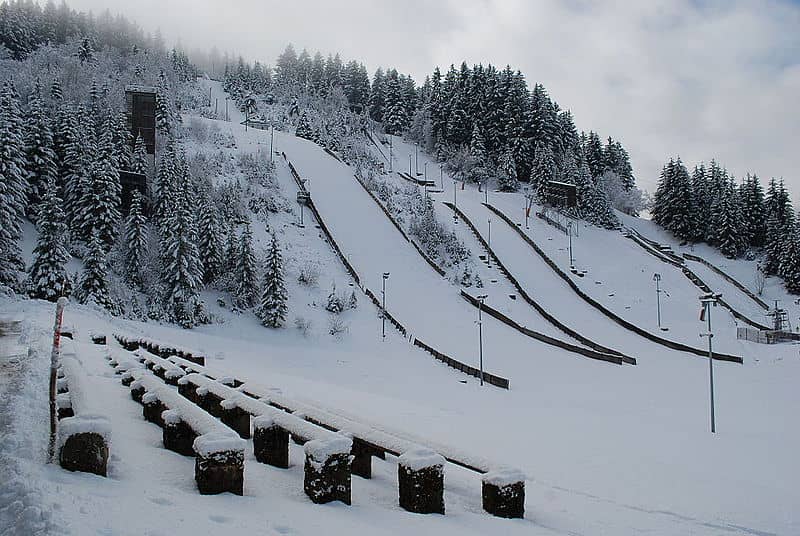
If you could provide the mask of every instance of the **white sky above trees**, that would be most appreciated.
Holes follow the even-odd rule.
[[[179,40],[186,49],[215,47],[271,64],[289,41],[297,48],[341,53],[343,58],[364,61],[371,75],[378,66],[394,66],[421,82],[434,66],[460,62],[510,64],[524,73],[530,83],[541,81],[560,105],[573,111],[579,129],[592,129],[620,140],[630,153],[640,187],[653,192],[662,164],[670,156],[679,154],[688,165],[716,157],[738,177],[754,171],[766,182],[770,176],[784,176],[796,200],[800,197],[800,6],[789,0],[612,0],[603,2],[588,0],[403,0],[272,1],[258,0],[138,0],[132,3],[113,0],[69,0],[70,7],[81,10],[121,12],[149,31],[160,28],[168,43]]]

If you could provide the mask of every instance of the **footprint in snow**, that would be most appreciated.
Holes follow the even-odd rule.
[[[222,524],[228,523],[233,520],[232,519],[232,518],[226,516],[218,515],[210,515],[208,516],[209,520]]]

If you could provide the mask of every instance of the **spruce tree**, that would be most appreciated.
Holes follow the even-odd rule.
[[[787,229],[784,239],[784,251],[783,260],[780,271],[783,278],[786,289],[793,294],[800,294],[800,235],[796,223]]]
[[[35,221],[38,210],[38,205],[42,198],[44,189],[51,179],[56,179],[57,174],[56,157],[53,147],[53,137],[48,115],[45,109],[40,81],[37,79],[34,89],[29,99],[28,126],[25,139],[26,163],[29,184],[28,193],[28,213]]]
[[[78,300],[82,303],[88,304],[93,303],[109,310],[114,310],[114,305],[110,297],[105,248],[97,231],[92,232],[87,245],[87,253],[84,259],[84,270],[78,287],[75,293]]]
[[[718,196],[712,207],[713,235],[713,244],[720,249],[721,253],[730,258],[736,258],[741,254],[746,246],[746,241],[741,229],[742,221],[742,215],[736,198],[735,187],[731,180]]]
[[[311,125],[306,112],[304,112],[300,117],[295,133],[296,136],[302,138],[312,141],[316,142],[318,137],[315,132]]]
[[[130,165],[130,170],[134,173],[138,173],[144,175],[148,175],[149,167],[149,158],[146,149],[145,143],[140,133],[137,133]]]
[[[793,212],[789,198],[782,181],[779,182],[775,179],[771,179],[766,198],[766,233],[764,271],[768,274],[778,274],[785,249],[785,241],[788,231],[794,223]]]
[[[199,215],[199,241],[198,248],[203,264],[203,279],[206,284],[210,283],[216,279],[222,272],[223,262],[223,247],[218,218],[217,211],[210,199],[206,197],[200,206]]]
[[[43,197],[40,207],[37,223],[38,238],[34,253],[34,258],[29,274],[27,284],[28,295],[34,298],[47,300],[55,302],[60,296],[69,296],[72,288],[72,284],[67,268],[67,263],[70,257],[65,244],[66,230],[65,216],[61,206],[62,202],[57,195],[57,188],[55,180],[51,178],[43,192]]]
[[[500,160],[498,168],[498,187],[500,191],[507,192],[513,192],[519,190],[519,182],[516,173],[516,166],[512,152],[508,149],[503,155]]]
[[[193,327],[205,319],[199,295],[202,285],[202,266],[197,245],[197,234],[193,212],[190,204],[193,193],[188,170],[181,169],[181,175],[177,190],[176,206],[169,213],[161,228],[163,247],[162,253],[163,267],[162,279],[164,286],[164,308],[172,320],[187,329]]]
[[[24,143],[20,135],[21,125],[19,108],[14,89],[10,82],[6,82],[0,94],[0,285],[16,288],[19,282],[19,273],[25,269],[19,244],[22,234],[21,222],[24,215],[27,201],[27,183],[25,165]]]
[[[141,288],[146,254],[148,247],[148,237],[147,220],[144,215],[142,197],[138,190],[134,190],[128,216],[125,223],[124,240],[124,257],[125,275],[128,282],[136,288]]]
[[[543,201],[547,199],[547,192],[549,187],[549,183],[555,179],[556,175],[556,167],[553,153],[549,146],[542,142],[537,142],[530,180],[532,190],[535,192],[539,200]]]
[[[287,293],[283,276],[283,263],[280,248],[275,234],[273,232],[266,261],[266,268],[260,305],[256,310],[256,314],[263,324],[268,327],[277,328],[284,324],[287,314]]]
[[[239,242],[237,263],[236,268],[236,274],[238,283],[235,292],[237,304],[243,308],[248,308],[252,307],[256,304],[258,297],[258,284],[256,260],[252,244],[252,231],[249,225],[246,225]]]

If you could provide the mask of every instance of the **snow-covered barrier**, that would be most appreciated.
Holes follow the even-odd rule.
[[[704,357],[709,356],[707,351],[689,346],[685,344],[660,337],[624,319],[604,306],[580,289],[576,283],[564,272],[554,262],[533,240],[514,224],[512,220],[504,213],[492,205],[484,203],[484,205],[514,230],[543,260],[558,276],[562,278],[581,299],[624,328],[645,338],[666,347]],[[733,362],[741,364],[743,361],[742,357],[714,352],[712,357],[717,360]]]
[[[413,449],[400,456],[398,464],[399,502],[401,507],[410,512],[423,514],[436,513],[445,514],[444,491],[444,469],[445,459],[440,455],[428,449]]]
[[[765,310],[769,310],[769,306],[759,297],[744,285],[715,265],[703,258],[689,253],[683,253],[683,257],[688,260],[701,263],[716,273],[724,279],[738,288],[742,292],[752,299],[758,306]]]
[[[111,440],[111,425],[106,417],[99,413],[99,404],[92,401],[92,392],[86,388],[84,378],[86,373],[77,358],[72,341],[62,341],[62,353],[60,361],[60,371],[63,377],[59,381],[64,392],[58,395],[57,402],[59,413],[57,451],[60,465],[67,470],[93,473],[102,476],[107,476],[107,465]]]
[[[239,495],[243,495],[244,469],[244,441],[222,423],[163,383],[160,379],[145,370],[132,371],[136,378],[130,386],[134,400],[138,397],[143,404],[143,414],[146,419],[163,427],[163,443],[165,448],[186,456],[195,456],[195,478],[200,494],[211,494],[230,492]]]

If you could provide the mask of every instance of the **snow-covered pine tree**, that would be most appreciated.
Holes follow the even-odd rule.
[[[222,272],[223,262],[223,245],[219,221],[216,208],[210,199],[206,196],[199,208],[199,242],[198,247],[203,266],[203,279],[206,284],[210,283],[216,279]]]
[[[736,258],[744,251],[747,241],[741,230],[742,216],[736,197],[735,186],[730,180],[712,205],[713,239],[713,244],[720,249],[721,253],[730,258]]]
[[[78,50],[77,55],[81,63],[91,62],[93,60],[94,52],[93,46],[90,38],[84,37]]]
[[[60,296],[69,296],[72,289],[72,284],[66,265],[70,257],[65,244],[65,240],[67,231],[61,198],[57,197],[57,187],[55,180],[51,178],[43,191],[43,197],[40,204],[39,215],[37,222],[38,239],[34,252],[34,259],[31,266],[27,282],[27,292],[30,297],[47,300],[55,302]]]
[[[263,289],[259,306],[256,310],[256,314],[264,326],[277,328],[284,324],[288,312],[287,303],[288,298],[283,276],[283,263],[280,248],[275,234],[273,233],[271,239],[266,261],[266,268]]]
[[[296,136],[302,138],[313,141],[317,141],[317,136],[314,130],[311,125],[308,117],[306,112],[303,112],[299,118],[297,127],[295,133]]]
[[[75,292],[77,299],[82,303],[88,304],[93,303],[109,310],[114,310],[114,306],[109,293],[109,286],[106,259],[106,251],[98,232],[94,231],[90,236],[87,246],[87,253],[84,259],[84,270],[78,287]]]
[[[59,78],[55,77],[51,85],[50,96],[54,101],[59,102],[63,100],[63,92],[61,84]]]
[[[247,224],[241,236],[238,249],[238,255],[236,268],[237,286],[235,291],[237,306],[244,308],[249,308],[254,306],[258,299],[258,282],[256,261],[252,243],[252,231],[249,224]]]
[[[519,190],[519,182],[516,173],[516,165],[512,151],[509,149],[502,154],[498,166],[498,187],[500,191],[507,192],[513,192]]]
[[[27,184],[25,165],[24,143],[20,135],[21,129],[20,113],[16,94],[11,82],[5,82],[0,95],[0,285],[17,288],[19,281],[19,275],[24,268],[19,242],[22,236],[21,224],[27,201]]]
[[[61,173],[61,180],[64,190],[63,199],[67,224],[73,238],[83,238],[80,230],[82,225],[81,208],[81,202],[90,186],[91,182],[91,170],[92,160],[96,151],[96,145],[94,129],[86,126],[88,121],[88,111],[82,106],[69,112],[67,120],[60,134],[64,145],[64,156]]]
[[[688,172],[679,157],[668,162],[662,170],[660,181],[654,197],[653,212],[653,221],[672,233],[678,238],[686,241],[691,240],[697,235],[693,201],[692,185]]]
[[[121,184],[113,153],[112,131],[103,131],[97,150],[89,147],[90,169],[90,180],[87,188],[82,191],[82,197],[79,203],[79,209],[81,221],[81,236],[86,240],[95,230],[104,248],[107,252],[113,243],[117,232],[117,227],[121,220],[120,205]]]
[[[128,216],[125,223],[124,238],[124,256],[125,276],[130,285],[136,288],[141,288],[145,261],[149,240],[148,236],[147,221],[143,211],[143,202],[142,197],[138,190],[134,190]]]
[[[740,188],[740,192],[743,205],[742,210],[746,223],[746,227],[750,232],[750,245],[753,247],[763,247],[766,239],[766,213],[764,192],[758,176],[749,174]]]
[[[530,180],[532,191],[536,192],[536,195],[540,201],[544,201],[547,197],[547,192],[550,181],[554,180],[556,176],[556,167],[552,151],[549,146],[542,142],[537,142]]]
[[[53,137],[48,114],[45,109],[41,84],[38,78],[28,102],[29,108],[25,141],[26,163],[29,184],[28,191],[28,215],[35,221],[39,203],[42,199],[43,191],[48,183],[57,176],[56,157],[53,147]]]
[[[800,294],[800,231],[796,222],[786,230],[784,241],[784,252],[780,270],[787,291],[793,294]]]
[[[197,245],[197,233],[194,216],[191,206],[193,190],[187,169],[182,169],[177,191],[175,208],[169,212],[166,220],[161,227],[163,247],[162,253],[163,267],[162,281],[164,286],[164,307],[171,320],[188,329],[205,320],[199,293],[202,287],[202,265]]]
[[[137,133],[130,165],[130,170],[135,173],[146,175],[148,175],[149,169],[149,158],[146,149],[145,143],[140,133]]]
[[[173,131],[172,124],[173,120],[171,111],[171,107],[169,99],[169,91],[165,76],[162,76],[158,88],[156,95],[155,117],[156,121],[156,125],[159,133],[165,136],[170,136]]]
[[[705,166],[701,163],[699,166],[695,166],[691,180],[692,202],[695,218],[695,232],[692,241],[710,241],[709,226],[711,222],[711,207],[712,201],[707,183]]]
[[[178,174],[178,158],[176,150],[176,143],[174,139],[170,138],[159,160],[158,170],[155,179],[153,198],[153,215],[154,219],[158,224],[163,226],[169,218],[175,206],[177,196],[176,185],[179,179]]]

